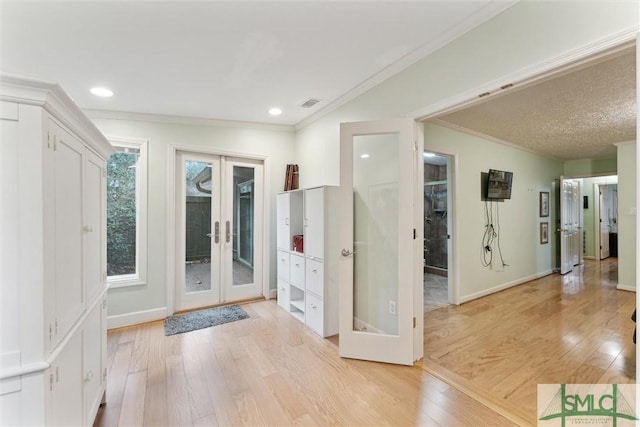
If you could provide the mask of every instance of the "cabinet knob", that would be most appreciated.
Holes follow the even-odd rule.
[[[310,304],[310,307],[315,310],[316,308],[317,310],[317,306],[314,304]]]
[[[93,230],[91,226],[84,226],[83,229],[83,231],[87,233],[92,232],[93,232]]]
[[[317,273],[317,269],[313,269],[312,271],[313,273]]]
[[[85,378],[85,383],[87,383],[91,382],[93,378],[93,373],[91,369],[87,374]]]

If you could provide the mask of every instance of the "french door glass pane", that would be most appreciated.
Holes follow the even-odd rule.
[[[186,184],[185,193],[186,197],[185,204],[186,236],[185,246],[186,250],[185,269],[185,284],[187,293],[211,290],[211,248],[212,230],[211,223],[212,201],[212,164],[207,162],[185,161],[185,180]]]
[[[255,197],[254,190],[254,168],[249,167],[233,166],[233,173],[233,257],[232,261],[233,265],[233,286],[254,283],[254,278],[254,203]]]
[[[354,238],[354,330],[393,335],[398,335],[398,320],[396,306],[398,299],[398,229],[399,159],[398,150],[399,140],[397,134],[354,136],[353,141]]]

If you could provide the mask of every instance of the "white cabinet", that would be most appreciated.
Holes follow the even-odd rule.
[[[58,85],[1,74],[0,79],[0,126],[2,131],[0,198],[9,209],[1,214],[0,265],[0,291],[1,297],[0,348],[0,425],[91,425],[105,391],[106,339],[106,160],[113,151],[111,145]]]
[[[283,240],[278,242],[278,304],[304,323],[311,329],[323,337],[338,334],[338,288],[337,275],[339,250],[337,246],[338,223],[336,215],[337,187],[319,187],[278,194],[278,207],[288,205],[288,209],[278,210],[278,234]],[[293,250],[293,237],[299,234],[303,234],[303,253]],[[279,229],[281,225],[289,228],[286,232]],[[291,229],[291,223],[301,228]],[[288,221],[283,220],[286,213]]]

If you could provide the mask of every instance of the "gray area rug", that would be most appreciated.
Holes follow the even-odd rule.
[[[231,305],[212,308],[178,315],[170,316],[165,319],[165,335],[168,336],[231,322],[238,320],[245,319],[250,317],[242,308],[237,305]]]

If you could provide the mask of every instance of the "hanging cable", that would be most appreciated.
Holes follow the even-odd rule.
[[[495,261],[499,259],[500,263],[498,267],[501,269],[509,265],[504,262],[501,250],[500,243],[500,232],[499,209],[499,205],[496,204],[495,209],[495,219],[493,209],[494,202],[485,200],[485,228],[482,240],[481,255],[481,262],[484,267],[495,268],[494,263],[494,252],[495,254]]]

